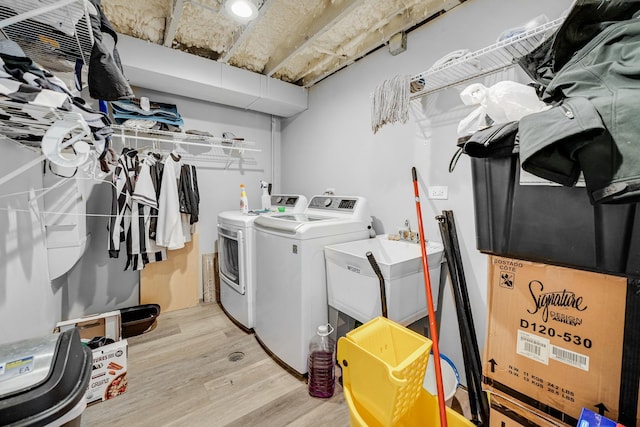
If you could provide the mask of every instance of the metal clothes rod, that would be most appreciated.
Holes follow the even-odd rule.
[[[198,146],[213,148],[219,148],[232,150],[249,151],[260,152],[260,149],[256,149],[233,146],[216,145],[208,143],[192,142],[188,141],[174,140],[165,139],[161,137],[155,137],[141,136],[131,135],[113,134],[120,137],[121,139],[130,138],[138,140],[153,141],[151,142],[165,143],[185,145]],[[241,141],[233,141],[233,143],[238,142],[243,142]]]
[[[222,138],[211,136],[155,130],[140,128],[130,128],[120,125],[110,125],[114,131],[121,131],[117,133],[114,132],[114,136],[119,136],[124,143],[126,138],[162,143],[176,144],[196,146],[211,148],[220,148],[226,150],[261,152],[261,149],[249,148],[244,146],[249,144],[254,145],[250,141]],[[226,142],[231,145],[222,145],[221,142]],[[203,142],[196,142],[192,140],[197,140]],[[217,142],[212,144],[211,140]]]

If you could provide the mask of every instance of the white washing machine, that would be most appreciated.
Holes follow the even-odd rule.
[[[315,334],[318,326],[328,322],[328,312],[324,249],[325,245],[370,238],[371,218],[366,199],[360,197],[314,196],[303,214],[275,214],[258,218],[254,221],[257,259],[256,268],[257,277],[256,288],[256,316],[254,329],[257,339],[268,352],[287,367],[302,375],[307,374],[307,358],[309,341]]]
[[[260,215],[254,214],[244,214],[237,210],[225,211],[218,214],[218,269],[220,280],[220,299],[223,310],[229,318],[242,328],[248,331],[253,330],[255,315],[255,294],[256,290],[255,277],[256,258],[253,222]],[[299,195],[271,195],[271,201],[272,209],[284,209],[284,214],[303,212],[307,206],[307,200],[305,196]]]

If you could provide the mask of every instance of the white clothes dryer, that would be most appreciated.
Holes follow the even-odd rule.
[[[220,300],[223,310],[231,320],[246,331],[250,331],[254,328],[255,308],[255,272],[256,258],[253,223],[256,218],[263,215],[271,215],[271,213],[251,214],[244,214],[238,210],[220,212],[217,217],[218,243],[218,271],[220,279]],[[271,201],[272,209],[284,208],[284,214],[293,214],[304,211],[307,206],[307,200],[305,196],[299,195],[271,195]]]
[[[257,263],[255,335],[261,345],[277,360],[286,367],[302,375],[307,373],[308,342],[315,334],[318,326],[328,323],[328,312],[324,249],[327,245],[369,238],[371,230],[371,217],[366,199],[361,197],[324,196],[313,196],[304,214],[276,214],[258,217],[254,223],[255,231]]]

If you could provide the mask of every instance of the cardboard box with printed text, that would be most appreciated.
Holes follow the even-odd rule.
[[[121,339],[121,318],[120,311],[115,311],[64,321],[57,323],[54,332],[58,332],[77,327],[81,338],[85,343],[95,337],[103,337],[113,340],[113,343],[92,349],[93,363],[91,377],[85,396],[87,403],[92,403],[107,400],[117,396],[125,392],[127,388],[127,340]]]
[[[484,388],[493,395],[504,396],[518,401],[570,425],[575,425],[583,407],[602,412],[609,418],[618,419],[621,402],[621,383],[623,368],[622,358],[625,335],[625,316],[628,300],[627,278],[514,259],[492,256],[489,259],[488,292],[489,316],[483,362]]]
[[[87,391],[86,396],[87,403],[102,401],[113,398],[127,391],[127,340],[121,340],[108,345],[103,346],[93,350],[93,364],[91,377]]]

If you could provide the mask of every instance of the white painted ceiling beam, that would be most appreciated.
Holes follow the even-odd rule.
[[[174,0],[173,10],[168,18],[168,23],[165,28],[164,38],[163,45],[167,47],[171,47],[179,24],[181,19],[184,6],[184,0]]]

